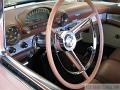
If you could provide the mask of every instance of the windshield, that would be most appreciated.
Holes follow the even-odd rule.
[[[23,4],[32,2],[36,2],[47,1],[57,1],[55,0],[4,0],[5,7],[9,7],[10,6]],[[66,0],[64,1],[69,1],[70,2],[75,0]]]
[[[4,3],[6,7],[9,6],[22,4],[32,2],[36,2],[47,1],[45,0],[4,0]]]
[[[48,1],[57,1],[55,0],[4,0],[5,6],[6,7],[13,6],[14,5],[18,5],[31,2],[35,2]],[[94,1],[105,1],[109,2],[111,0],[91,0]],[[77,1],[75,0],[64,0],[67,1],[71,2],[72,1]],[[83,0],[77,0],[80,1],[85,1]]]

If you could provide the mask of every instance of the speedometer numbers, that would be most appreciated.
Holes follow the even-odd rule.
[[[27,17],[26,15],[25,23],[28,24],[32,22],[35,22],[40,20],[44,20],[48,19],[50,11],[46,8],[37,8],[28,13]]]

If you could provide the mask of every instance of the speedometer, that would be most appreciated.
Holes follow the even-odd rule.
[[[25,24],[27,24],[28,26],[28,24],[36,22],[42,20],[47,20],[49,16],[50,10],[49,9],[40,7],[41,8],[37,8],[28,13],[25,19]]]

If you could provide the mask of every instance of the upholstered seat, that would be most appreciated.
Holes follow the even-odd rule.
[[[99,80],[95,79],[93,79],[91,83],[94,84],[100,84],[101,82]]]
[[[99,71],[97,77],[96,75],[96,79],[103,83],[120,83],[120,70],[119,72],[120,68],[120,62],[110,59],[109,59],[104,62],[103,63]]]
[[[96,79],[91,82],[94,83],[120,83],[120,49],[118,49],[114,51],[111,55],[108,60],[106,60],[102,63],[99,71],[95,78]]]
[[[111,54],[109,58],[114,60],[118,60],[120,63],[120,48],[118,49],[117,49]]]

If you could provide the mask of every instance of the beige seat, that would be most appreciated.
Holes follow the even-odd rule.
[[[99,80],[95,79],[93,79],[91,83],[94,84],[100,84],[101,82]]]
[[[120,62],[110,59],[106,60],[108,61],[103,62],[103,63],[99,71],[97,77],[96,75],[96,79],[103,83],[120,83],[120,70],[119,72],[120,68]]]
[[[116,49],[118,50],[115,50],[111,56],[109,57],[110,59],[104,61],[101,66],[99,71],[95,79],[97,80],[93,80],[92,83],[120,83],[120,49]]]
[[[120,63],[120,48],[118,49],[116,49],[109,58],[114,60],[118,60]]]

